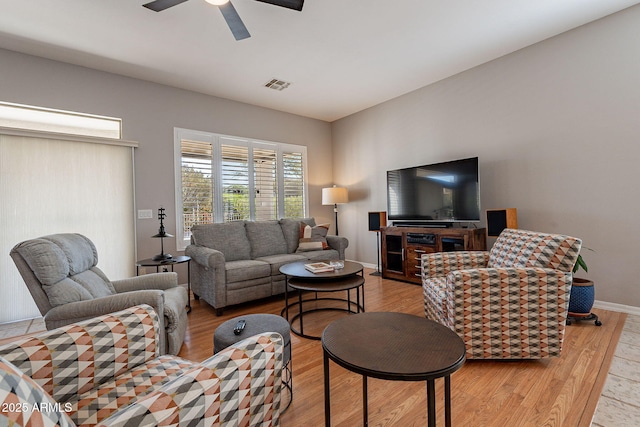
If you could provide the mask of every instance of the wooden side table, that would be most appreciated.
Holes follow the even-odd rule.
[[[444,377],[445,403],[445,421],[447,427],[451,427],[451,400],[450,375],[464,364],[466,352],[464,342],[456,333],[434,321],[404,313],[383,312],[357,314],[341,318],[327,326],[322,335],[325,393],[325,424],[330,427],[330,391],[329,358],[345,369],[363,375],[363,425],[368,425],[367,377],[371,377],[380,379],[402,381],[427,381],[428,427],[434,427],[436,422],[435,397],[435,379]]]
[[[136,261],[136,275],[139,275],[139,267],[156,267],[156,272],[160,272],[160,267],[166,267],[170,266],[173,273],[174,269],[174,265],[178,264],[187,263],[188,276],[187,283],[188,295],[188,299],[187,312],[191,311],[190,269],[190,265],[191,257],[187,256],[177,256],[172,258],[163,260],[153,260],[152,258]]]

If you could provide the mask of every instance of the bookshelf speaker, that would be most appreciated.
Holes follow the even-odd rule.
[[[517,217],[517,208],[506,208],[504,209],[492,209],[486,211],[487,233],[487,237],[497,237],[506,228],[518,228]]]
[[[386,212],[368,212],[368,231],[379,231],[381,227],[385,227],[387,225],[387,221]]]

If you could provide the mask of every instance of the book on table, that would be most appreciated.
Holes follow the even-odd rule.
[[[327,263],[323,262],[314,262],[316,263],[305,264],[305,268],[310,271],[314,273],[329,272],[334,271],[334,267],[331,265]]]

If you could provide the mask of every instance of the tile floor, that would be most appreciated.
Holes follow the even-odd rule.
[[[609,373],[591,425],[593,427],[633,427],[640,426],[640,316],[634,315],[628,315],[620,340],[615,353]],[[0,325],[0,339],[46,330],[42,317],[28,320]]]
[[[43,318],[36,318],[32,319],[9,323],[0,324],[0,339],[3,339],[26,334],[33,333],[46,330],[45,324]]]
[[[628,314],[623,331],[616,349],[610,370],[592,422],[592,427],[631,427],[640,426],[640,316]]]

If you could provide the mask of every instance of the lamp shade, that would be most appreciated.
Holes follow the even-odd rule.
[[[341,187],[337,187],[332,187],[322,189],[322,205],[328,205],[343,204],[348,202],[348,189]]]

